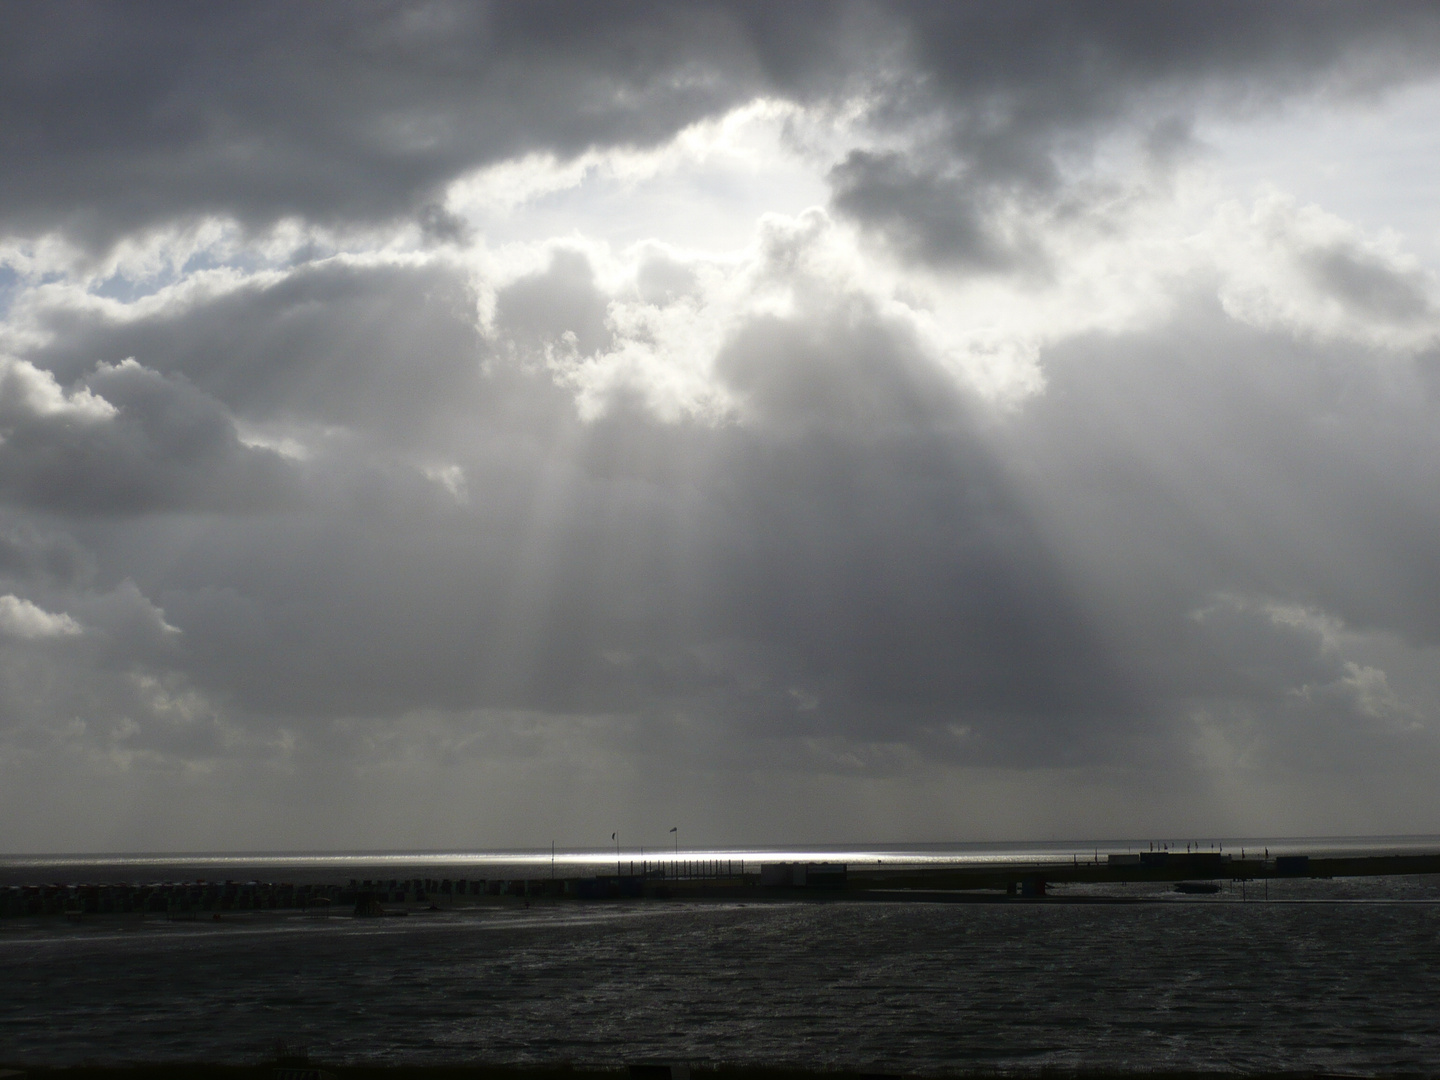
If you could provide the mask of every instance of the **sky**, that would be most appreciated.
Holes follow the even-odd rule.
[[[1440,201],[1440,7],[1411,3],[723,3],[57,3],[9,6],[0,33],[0,850],[15,852],[414,848],[668,844],[675,825],[688,845],[1440,833]]]

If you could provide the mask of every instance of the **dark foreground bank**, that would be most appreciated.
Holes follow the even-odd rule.
[[[614,1068],[638,1061],[685,1061],[698,1069],[822,1070],[832,1074],[1093,1076],[1188,1072],[1239,1075],[1432,1075],[1440,1068],[1440,881],[1423,877],[1274,881],[1268,902],[1243,902],[1230,882],[1222,894],[1136,904],[846,902],[513,904],[450,909],[393,919],[269,912],[188,920],[118,916],[0,920],[0,1060],[30,1067],[201,1061],[252,1066],[284,1039],[357,1078],[392,1067],[436,1067],[469,1061],[523,1069],[570,1061],[577,1070]]]
[[[354,1067],[321,1065],[244,1067],[202,1063],[140,1064],[122,1067],[81,1067],[11,1070],[0,1065],[0,1080],[656,1080],[663,1070],[650,1066],[604,1070],[557,1067],[521,1068],[489,1065]],[[1183,1070],[1071,1070],[1048,1068],[1037,1070],[934,1071],[922,1075],[953,1080],[995,1080],[1000,1077],[1033,1078],[1040,1080],[1245,1080],[1328,1080],[1336,1074],[1312,1071],[1247,1073]],[[748,1067],[688,1069],[689,1080],[908,1080],[906,1074]],[[1440,1075],[1439,1070],[1428,1073],[1379,1073],[1374,1076],[1420,1077]]]

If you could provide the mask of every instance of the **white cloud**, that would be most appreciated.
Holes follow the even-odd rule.
[[[306,443],[290,434],[273,434],[262,430],[257,426],[236,421],[236,437],[243,446],[252,449],[267,449],[294,461],[304,461],[311,457],[312,450]]]
[[[81,625],[65,613],[49,613],[28,600],[19,598],[12,594],[0,595],[0,633],[28,640],[76,636],[83,632]]]
[[[636,230],[678,242],[720,249],[740,247],[756,215],[766,210],[795,210],[824,198],[823,170],[812,160],[832,123],[828,114],[815,113],[790,102],[761,97],[715,117],[691,124],[653,148],[597,148],[566,158],[551,152],[532,153],[492,164],[454,180],[445,190],[444,211],[458,220],[507,240],[576,230],[624,244],[637,238]]]
[[[456,464],[427,466],[422,470],[426,478],[444,489],[460,505],[466,505],[470,501],[464,468]]]
[[[53,374],[35,367],[27,361],[0,356],[0,426],[10,416],[22,416],[63,419],[89,423],[107,420],[115,416],[117,410],[110,402],[83,387],[66,392],[58,383]]]
[[[1232,317],[1259,327],[1279,327],[1302,339],[1348,341],[1372,347],[1412,351],[1427,348],[1440,339],[1440,282],[1404,249],[1401,239],[1393,234],[1373,235],[1315,205],[1299,205],[1294,198],[1273,190],[1259,197],[1248,210],[1233,202],[1219,207],[1214,230],[1217,264],[1223,275],[1219,293],[1224,308]]]

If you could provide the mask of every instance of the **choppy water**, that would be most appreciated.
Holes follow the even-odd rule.
[[[650,903],[489,908],[368,921],[272,912],[215,924],[117,918],[72,924],[28,919],[0,922],[0,1060],[43,1063],[178,1059],[259,1060],[279,1037],[307,1044],[316,1058],[354,1062],[506,1061],[616,1064],[646,1058],[936,1072],[969,1068],[1105,1067],[1434,1073],[1440,1066],[1440,881],[1399,879],[1272,883],[1269,902],[1239,902],[1237,895],[1123,906],[856,903],[722,905]]]

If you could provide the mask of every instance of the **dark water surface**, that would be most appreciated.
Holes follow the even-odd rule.
[[[1241,903],[1228,893],[1217,900],[1110,906],[833,903],[724,905],[649,903],[481,909],[372,920],[270,913],[217,924],[119,918],[74,924],[25,919],[0,923],[0,1060],[42,1063],[183,1059],[259,1061],[278,1037],[308,1044],[313,1056],[337,1062],[558,1062],[615,1064],[649,1057],[708,1062],[868,1067],[911,1072],[972,1068],[1098,1067],[1433,1072],[1440,1068],[1440,903],[1428,878],[1375,882],[1287,883],[1272,894],[1323,902]]]

